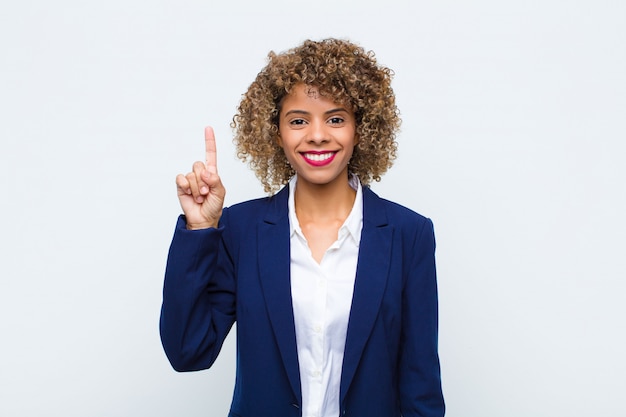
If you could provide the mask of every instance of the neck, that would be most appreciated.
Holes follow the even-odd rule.
[[[347,172],[342,178],[327,184],[321,185],[313,184],[303,181],[298,181],[294,197],[295,203],[296,214],[300,222],[313,221],[322,221],[338,219],[345,220],[352,209],[356,195],[356,191],[349,184]]]

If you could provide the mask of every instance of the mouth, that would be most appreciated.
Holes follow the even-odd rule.
[[[335,151],[310,151],[308,152],[302,152],[301,154],[304,160],[311,165],[316,166],[323,166],[331,163],[335,156],[337,152]]]

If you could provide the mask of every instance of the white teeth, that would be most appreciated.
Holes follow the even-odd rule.
[[[332,157],[334,153],[330,152],[329,153],[319,154],[312,154],[306,153],[304,154],[307,159],[314,161],[323,161],[328,159]]]

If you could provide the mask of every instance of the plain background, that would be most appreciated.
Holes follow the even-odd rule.
[[[234,155],[229,123],[242,94],[266,62],[266,53],[294,47],[307,38],[346,37],[376,52],[379,62],[395,70],[394,86],[403,119],[398,162],[373,190],[432,218],[437,232],[440,299],[440,347],[444,389],[450,417],[625,416],[626,221],[625,160],[626,119],[626,3],[617,0],[336,1],[299,2],[275,0],[261,2],[180,0],[37,1],[25,0],[0,5],[0,170],[1,178],[0,257],[0,416],[226,416],[232,392],[235,356],[234,338],[229,338],[215,367],[205,372],[176,374],[162,352],[158,332],[162,278],[167,250],[179,209],[175,193],[174,175],[188,171],[193,161],[203,158],[203,128],[207,123],[216,127],[219,171],[228,189],[227,204],[264,195],[256,178]]]

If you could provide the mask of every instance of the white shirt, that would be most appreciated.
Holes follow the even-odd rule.
[[[302,417],[336,417],[340,415],[339,395],[342,366],[348,321],[351,307],[363,218],[363,202],[361,184],[356,176],[350,177],[350,185],[357,191],[353,208],[338,232],[338,239],[328,248],[319,264],[314,260],[296,216],[294,195],[298,177],[294,176],[289,183],[289,200],[291,288],[302,393]]]

